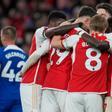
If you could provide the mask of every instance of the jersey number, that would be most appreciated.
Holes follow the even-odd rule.
[[[5,78],[9,78],[9,81],[12,82],[14,81],[14,78],[16,82],[20,82],[21,80],[21,78],[19,76],[19,72],[15,74],[14,71],[14,69],[10,69],[10,67],[12,63],[12,61],[8,61],[4,68],[2,72],[2,75],[1,76]],[[20,61],[17,65],[17,69],[18,68],[22,67],[25,63],[24,61]],[[9,71],[9,72],[8,73],[8,71]]]
[[[87,48],[86,55],[88,59],[85,61],[85,64],[86,68],[90,71],[97,71],[101,68],[102,64],[101,60],[100,59],[101,53],[99,51],[92,48],[89,48],[88,50]],[[95,55],[92,55],[93,52]],[[93,64],[92,65],[92,63],[93,63]]]
[[[60,52],[60,50],[59,49],[55,49],[53,48],[50,59],[53,59],[52,58],[52,57],[55,53],[56,51],[56,53],[59,57],[59,58],[56,63],[58,65],[68,56],[69,52],[69,51]],[[53,61],[51,60],[51,65],[53,65]]]

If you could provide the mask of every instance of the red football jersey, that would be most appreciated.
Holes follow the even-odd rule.
[[[73,56],[74,60],[72,68],[71,76],[68,87],[68,91],[71,92],[91,92],[102,93],[106,93],[107,91],[107,85],[106,87],[107,79],[107,66],[109,54],[106,52],[102,53],[98,50],[93,48],[85,42],[82,38],[76,39],[76,37],[75,36],[76,41],[73,47]],[[107,40],[107,37],[100,34],[95,34],[97,35],[94,35],[97,39],[102,40]]]
[[[43,85],[44,80],[47,73],[47,68],[46,66],[48,62],[48,58],[46,54],[45,56],[42,56],[39,61],[28,69],[23,77],[22,82],[23,83],[36,83],[40,85]],[[36,31],[33,37],[32,42],[32,43],[29,54],[31,55],[36,49],[37,51],[43,41],[44,40],[43,33],[44,29],[45,31],[45,27],[43,27],[41,28],[36,30]]]
[[[56,48],[51,48],[50,53],[49,51],[50,56],[50,60],[51,66],[47,74],[43,87],[45,90],[46,88],[49,89],[63,90],[67,90],[68,83],[70,76],[71,69],[72,67],[72,61],[71,57],[72,51],[63,50],[55,49]],[[74,29],[71,30],[71,31],[63,36],[62,35],[62,39],[64,39],[70,36],[71,35],[75,34],[77,31]]]

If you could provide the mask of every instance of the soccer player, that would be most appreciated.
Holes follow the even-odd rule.
[[[22,67],[25,63],[25,60],[26,62],[28,56],[27,55],[22,49],[15,45],[16,35],[16,28],[12,26],[7,26],[3,28],[2,27],[1,34],[1,40],[3,45],[4,46],[0,48],[0,112],[23,112],[22,109],[20,95],[20,82],[19,73]]]
[[[73,47],[73,62],[71,76],[68,86],[68,90],[69,92],[67,96],[65,110],[65,112],[89,112],[103,112],[102,102],[102,98],[100,94],[103,94],[107,92],[106,86],[107,87],[106,83],[107,75],[107,68],[108,58],[109,54],[105,51],[103,51],[104,49],[107,50],[112,47],[111,43],[112,43],[105,35],[104,37],[104,33],[108,25],[108,23],[104,17],[96,15],[91,20],[90,25],[90,29],[91,35],[95,38],[88,38],[87,40],[83,38],[84,36],[83,34],[82,37],[77,35],[70,36],[70,37],[61,41],[58,40],[58,46],[62,46],[60,47],[63,48],[69,49],[69,48]],[[82,32],[78,33],[80,34],[84,33]],[[96,50],[100,48],[103,48],[99,50]],[[102,41],[104,43],[101,45]],[[89,45],[90,43],[91,45],[91,46]],[[97,41],[95,40],[98,39]],[[97,43],[99,43],[100,41],[100,44]],[[97,44],[95,45],[96,42]]]
[[[43,84],[47,71],[47,67],[48,59],[47,55],[42,56],[43,54],[47,54],[46,53],[48,49],[47,49],[49,45],[49,39],[46,39],[45,32],[47,28],[47,27],[43,27],[38,29],[37,29],[35,33],[32,41],[32,45],[30,51],[30,55],[33,55],[33,53],[37,52],[38,55],[39,53],[39,57],[36,61],[38,62],[32,66],[29,68],[28,66],[27,68],[24,66],[21,72],[24,74],[22,81],[21,88],[21,95],[23,110],[23,112],[27,112],[36,111],[40,112],[41,97],[41,93],[42,93],[41,87]],[[48,27],[52,27],[55,26],[59,25],[62,22],[66,20],[66,15],[63,13],[59,11],[54,11],[49,15],[48,22]],[[41,57],[42,58],[38,61],[37,60]],[[47,36],[49,35],[47,34],[46,34]],[[25,71],[25,75],[24,73]]]
[[[71,60],[72,49],[71,51],[58,49],[54,48],[51,48],[50,53],[49,51],[50,57],[50,63],[51,65],[46,77],[43,87],[42,101],[41,112],[64,112],[66,98],[67,92],[68,82],[70,78],[70,73],[72,69],[72,58]],[[85,6],[83,7],[82,7],[79,13],[78,21],[78,23],[80,18],[80,22],[83,22],[87,29],[91,16],[95,15],[97,13],[90,7]],[[58,38],[62,40],[69,37],[77,32],[75,28],[69,31],[69,32],[64,35]],[[54,43],[55,45],[54,37],[53,38],[50,44]]]
[[[99,15],[103,15],[103,17],[105,17],[108,21],[109,25],[106,31],[106,35],[111,37],[109,38],[112,38],[112,24],[111,26],[112,20],[112,5],[107,3],[101,3],[96,6],[97,12]],[[107,78],[108,82],[107,80],[108,89],[108,93],[105,101],[106,109],[105,111],[107,112],[112,111],[112,98],[109,96],[112,96],[111,93],[112,89],[111,91],[112,85],[112,81],[111,83],[112,77],[112,55],[110,55],[108,66],[108,80]]]

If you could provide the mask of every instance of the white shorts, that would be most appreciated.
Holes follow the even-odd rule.
[[[42,98],[41,107],[41,112],[64,112],[65,104],[65,103],[67,92],[65,91],[49,90],[47,89],[45,90],[43,90]]]
[[[20,91],[22,106],[23,112],[40,112],[41,97],[42,93],[42,89],[40,88],[43,88],[39,85],[35,84],[23,84],[23,82],[20,86]]]
[[[65,111],[63,112],[103,112],[103,103],[101,95],[96,94],[92,93],[68,93],[67,95],[65,107]]]
[[[106,97],[105,101],[106,107],[105,112],[112,112],[112,97]]]

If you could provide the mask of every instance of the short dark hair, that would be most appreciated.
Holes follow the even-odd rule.
[[[105,9],[112,17],[112,5],[108,3],[101,3],[97,5],[96,8],[97,9],[102,8]]]
[[[79,12],[78,17],[88,16],[91,17],[95,15],[96,13],[95,9],[91,8],[93,7],[87,6],[82,6]]]
[[[1,33],[2,35],[6,35],[9,36],[10,39],[15,40],[16,38],[16,28],[12,26],[5,26],[5,27],[1,29]]]
[[[65,20],[67,20],[66,14],[65,13],[61,11],[55,11],[57,10],[53,11],[49,14],[48,18],[48,22],[52,20],[55,20],[61,18]]]
[[[90,29],[96,31],[101,32],[101,33],[105,31],[108,26],[108,21],[105,19],[106,18],[100,15],[96,15],[92,17],[90,21]]]

